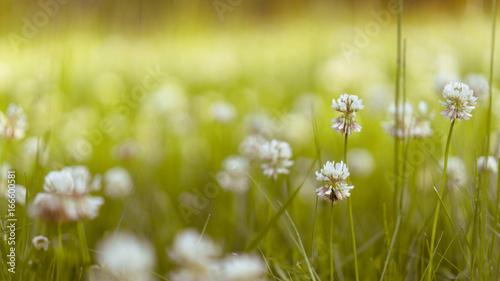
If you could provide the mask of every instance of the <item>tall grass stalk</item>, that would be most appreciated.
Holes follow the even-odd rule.
[[[491,121],[492,111],[492,93],[493,89],[492,88],[493,74],[494,56],[496,25],[497,4],[497,0],[493,0],[492,15],[492,24],[491,47],[490,59],[489,82],[489,94],[488,113],[487,118],[486,141],[486,149],[485,154],[486,158],[489,155],[490,143]],[[485,168],[487,162],[485,160]]]
[[[429,254],[430,254],[428,276],[427,280],[430,281],[432,277],[433,269],[432,267],[433,259],[435,237],[437,225],[438,218],[441,204],[440,204],[439,200],[437,201],[434,216],[433,226],[431,236],[430,250]],[[439,193],[439,196],[442,197],[446,180],[447,167],[448,161],[448,156],[452,133],[454,127],[455,121],[454,119],[451,123],[445,149],[444,164],[443,172],[442,181]]]
[[[357,253],[355,237],[354,222],[353,224],[352,206],[351,197],[348,197],[349,216],[352,240],[353,253],[355,272],[356,281],[359,281],[358,264],[357,257]],[[347,152],[348,134],[345,134],[344,151],[344,162],[347,167]],[[347,177],[347,183],[349,186],[349,177]]]

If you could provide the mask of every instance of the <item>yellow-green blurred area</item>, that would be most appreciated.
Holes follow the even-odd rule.
[[[275,185],[279,191],[276,200],[282,203],[301,182],[306,181],[289,211],[310,254],[317,184],[314,173],[325,161],[342,161],[344,137],[331,129],[331,120],[341,115],[330,108],[332,99],[345,93],[359,95],[366,108],[356,113],[356,119],[363,129],[349,137],[349,149],[363,149],[363,161],[351,160],[352,197],[360,264],[365,280],[377,280],[384,264],[392,229],[386,225],[394,220],[392,173],[394,166],[394,140],[381,126],[382,121],[392,119],[386,110],[394,100],[397,54],[397,13],[394,3],[386,1],[95,1],[0,1],[0,111],[5,111],[10,102],[18,104],[26,111],[29,125],[25,139],[9,142],[2,140],[2,162],[8,162],[18,173],[18,181],[28,188],[28,200],[42,190],[43,178],[48,172],[70,165],[83,164],[96,174],[118,165],[127,168],[138,185],[130,201],[106,199],[99,218],[85,223],[90,247],[115,228],[123,214],[123,227],[148,238],[155,246],[158,257],[157,272],[164,277],[173,267],[165,252],[177,231],[190,227],[202,230],[210,215],[205,232],[223,245],[226,252],[241,252],[266,225],[267,203],[261,191],[269,187],[270,180],[262,175],[259,164],[252,164],[250,198],[212,187],[224,159],[239,152],[238,147],[246,136],[257,133],[290,142],[295,163],[289,176],[281,176]],[[479,73],[488,78],[491,52],[491,3],[487,1],[404,1],[402,33],[405,44],[405,98],[416,109],[419,101],[425,101],[435,116],[432,122],[433,136],[425,140],[411,140],[409,157],[415,158],[408,168],[406,203],[413,215],[405,223],[406,233],[399,247],[416,252],[422,248],[423,232],[429,232],[428,220],[434,210],[436,198],[433,187],[440,185],[441,169],[439,165],[450,122],[441,116],[442,80],[455,73],[462,82],[469,73]],[[462,194],[463,205],[451,204],[458,222],[471,210],[476,158],[482,151],[486,135],[487,94],[482,94],[470,120],[456,123],[451,153],[464,159],[469,179],[457,192]],[[337,255],[346,280],[353,280],[348,215],[345,201],[335,205]],[[299,276],[307,276],[295,266],[303,260],[291,239],[277,227],[274,231],[272,251],[279,266]],[[327,202],[320,200],[316,219],[317,255],[328,256],[329,208]],[[497,113],[500,109],[500,99],[494,97],[491,154],[497,154]],[[32,150],[33,137],[40,137],[48,145],[36,163]],[[328,259],[317,258],[314,266],[326,280],[329,268]],[[493,81],[494,91],[498,83],[500,56],[496,55]],[[451,263],[464,264],[455,250],[446,254]],[[408,273],[401,263],[401,270],[391,269],[393,280]],[[249,221],[241,219],[239,209],[252,210]],[[457,273],[453,266],[445,263],[446,270]],[[454,235],[447,232],[442,240],[450,239]],[[316,159],[312,172],[307,170]]]

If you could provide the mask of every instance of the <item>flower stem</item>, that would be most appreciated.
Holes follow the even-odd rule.
[[[429,265],[428,276],[427,280],[430,281],[432,277],[433,272],[432,267],[434,248],[435,236],[440,208],[440,203],[438,199],[435,211],[432,231],[431,238],[430,250],[429,254],[430,256]],[[450,147],[451,138],[455,122],[454,119],[451,123],[445,149],[444,164],[442,181],[439,193],[439,196],[442,198],[446,177],[447,167],[448,161],[449,145]]]
[[[348,197],[349,216],[350,220],[350,224],[352,240],[353,253],[354,261],[355,273],[356,281],[359,281],[358,265],[357,258],[357,253],[355,237],[355,233],[353,220],[352,207],[351,197]],[[348,134],[345,134],[344,151],[344,162],[347,167],[347,152]],[[349,184],[349,177],[347,177],[347,184]]]
[[[82,223],[81,221],[77,223],[77,228],[78,236],[80,243],[81,251],[84,264],[86,264],[86,265],[90,263],[90,256],[89,256],[87,243],[83,221]]]
[[[332,200],[330,214],[331,218],[330,223],[330,278],[331,276],[330,280],[333,281],[334,279],[334,264],[333,245],[333,241],[334,221],[334,217],[333,210],[334,210],[333,206],[333,202]]]

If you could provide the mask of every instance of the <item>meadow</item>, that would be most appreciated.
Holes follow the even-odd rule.
[[[359,10],[354,21],[340,8],[331,12],[318,8],[298,14],[284,15],[266,21],[241,15],[246,2],[232,6],[215,6],[195,19],[186,12],[148,27],[124,23],[122,29],[111,24],[101,16],[99,20],[72,18],[64,10],[72,4],[60,4],[47,25],[36,25],[37,18],[27,17],[33,27],[21,24],[0,30],[0,172],[1,253],[0,280],[169,280],[173,281],[324,280],[500,280],[500,236],[498,172],[499,142],[498,57],[495,46],[494,17],[489,9],[473,6],[446,13],[402,10],[391,4]]]

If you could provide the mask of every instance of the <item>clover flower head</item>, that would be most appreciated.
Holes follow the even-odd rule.
[[[249,187],[250,182],[247,176],[247,173],[250,165],[248,160],[244,157],[237,155],[231,155],[224,160],[222,164],[224,170],[220,171],[216,174],[216,179],[223,189],[239,193],[243,193],[247,191]]]
[[[35,236],[32,240],[33,246],[38,250],[42,250],[47,251],[49,246],[50,242],[47,237],[43,236],[39,235],[41,236]]]
[[[8,140],[14,140],[21,139],[25,137],[25,133],[28,125],[26,115],[21,107],[12,103],[8,106],[6,114],[0,112],[0,136]]]
[[[484,157],[486,156],[480,156],[477,161],[477,168],[479,173],[481,173],[486,170],[488,172],[494,174],[496,174],[498,171],[498,163],[496,158],[492,156]],[[486,165],[486,169],[485,168]]]
[[[440,114],[446,118],[450,118],[450,121],[459,120],[468,120],[472,116],[470,113],[475,107],[477,99],[473,94],[473,90],[469,89],[468,85],[458,82],[451,82],[445,86],[442,94],[445,101],[440,101],[445,110]]]
[[[355,187],[347,185],[347,179],[350,175],[349,171],[347,167],[342,161],[337,163],[333,162],[327,161],[319,172],[316,170],[316,177],[317,181],[322,182],[326,182],[326,184],[320,188],[316,189],[318,196],[321,196],[330,202],[335,203],[340,200],[342,200],[350,196],[349,190],[353,189]]]
[[[44,192],[38,193],[32,202],[29,208],[29,212],[30,216],[58,222],[73,222],[88,218],[93,219],[98,216],[100,207],[104,202],[103,197],[92,196],[88,193],[101,189],[101,178],[99,174],[93,177],[85,166],[72,166],[63,168],[61,171],[55,171],[49,172],[45,178],[43,186]]]
[[[270,141],[265,143],[261,147],[260,152],[260,156],[261,160],[266,161],[261,166],[263,170],[263,174],[269,177],[272,177],[277,180],[278,174],[290,174],[288,168],[294,164],[294,161],[290,160],[292,156],[292,150],[289,144],[286,142],[274,139]]]
[[[336,131],[342,134],[351,134],[354,132],[361,132],[361,127],[354,119],[356,112],[364,108],[362,104],[362,99],[358,99],[358,95],[352,95],[344,94],[337,100],[333,99],[331,108],[335,110],[344,113],[337,118],[332,120],[332,128]]]

